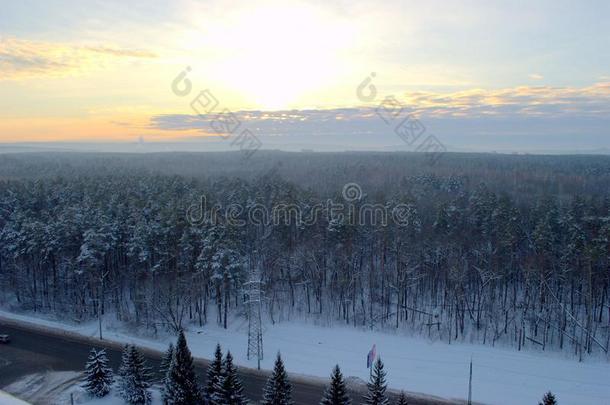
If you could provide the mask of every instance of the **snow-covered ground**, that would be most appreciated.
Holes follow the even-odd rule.
[[[7,405],[28,405],[27,403],[5,392],[0,390],[0,404]]]
[[[94,398],[87,394],[80,386],[81,373],[69,372],[47,372],[32,374],[24,377],[5,388],[7,392],[33,403],[51,405],[61,405],[70,404],[71,396],[75,404],[82,405],[125,405],[125,401],[121,398],[117,396],[117,391],[114,386],[112,390],[105,398]],[[161,396],[158,386],[151,389],[152,397],[152,401],[151,405],[162,405]],[[13,405],[13,402],[8,402],[3,396],[0,390],[0,404],[5,405]],[[15,399],[14,405],[24,405],[28,403]],[[6,393],[6,398],[10,398]]]
[[[24,377],[8,386],[3,388],[7,392],[22,399],[31,403],[39,403],[52,404],[69,403],[69,401],[62,402],[57,400],[63,393],[70,389],[76,384],[78,384],[81,377],[81,373],[73,371],[65,371],[61,372],[48,372],[32,374]]]
[[[93,398],[89,395],[79,386],[74,386],[73,388],[67,391],[57,398],[57,405],[62,404],[68,404],[71,393],[73,396],[75,405],[124,405],[126,404],[124,400],[118,396],[116,387],[113,387],[109,394],[102,398]],[[161,393],[158,386],[151,388],[152,397],[152,401],[150,405],[162,405]]]
[[[583,364],[557,353],[518,352],[513,349],[493,348],[483,345],[432,343],[424,339],[369,331],[360,331],[350,327],[337,327],[329,328],[297,323],[284,323],[273,326],[267,324],[263,339],[265,354],[262,367],[270,370],[276,353],[281,352],[289,371],[296,374],[327,378],[334,364],[339,363],[344,374],[366,380],[370,374],[366,367],[366,354],[374,343],[387,369],[389,387],[451,398],[463,398],[467,397],[469,360],[473,360],[473,397],[475,401],[492,404],[536,404],[547,390],[553,391],[562,405],[599,405],[610,404],[610,364],[607,359],[587,359]],[[187,335],[189,346],[196,357],[209,358],[217,342],[232,352],[237,363],[243,366],[256,367],[255,361],[246,359],[247,326],[243,320],[235,320],[227,331],[211,323],[203,328],[191,327]],[[91,337],[97,336],[97,324],[93,322],[79,325],[65,325],[58,322],[0,311],[0,316],[31,323],[50,328],[58,328]],[[152,339],[138,337],[122,332],[116,326],[104,331],[105,339],[130,343],[164,351],[171,337]]]

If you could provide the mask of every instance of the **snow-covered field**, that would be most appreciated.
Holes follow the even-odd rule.
[[[557,353],[518,352],[513,349],[492,348],[487,346],[464,344],[431,343],[423,339],[369,331],[359,331],[350,327],[327,328],[296,323],[284,323],[272,326],[267,323],[264,338],[265,358],[262,363],[263,368],[270,369],[276,353],[280,350],[290,373],[326,378],[334,364],[339,363],[344,374],[366,380],[369,374],[366,368],[366,354],[374,343],[377,348],[377,352],[385,363],[390,387],[451,398],[466,398],[468,389],[468,367],[471,357],[473,362],[473,397],[475,401],[492,404],[536,404],[547,390],[553,391],[562,405],[599,405],[610,404],[610,364],[607,359],[589,359],[581,363]],[[256,367],[255,361],[246,359],[247,326],[242,319],[232,323],[227,331],[213,324],[201,328],[191,327],[186,337],[195,357],[210,358],[216,343],[220,342],[224,349],[230,349],[237,363],[243,366]],[[0,311],[0,316],[52,328],[58,328],[91,337],[97,336],[97,324],[67,325],[52,321]],[[164,350],[171,337],[154,340],[133,336],[110,327],[104,333],[106,339]]]

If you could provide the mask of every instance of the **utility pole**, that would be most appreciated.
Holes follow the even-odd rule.
[[[472,405],[472,356],[470,361],[469,380],[468,399],[468,405]]]
[[[105,292],[104,289],[104,284],[105,278],[108,273],[101,270],[100,273],[100,284],[98,302],[98,313],[99,335],[99,339],[103,341],[102,328],[102,323],[103,301]]]
[[[262,299],[261,284],[262,284],[260,271],[257,264],[250,270],[250,277],[247,283],[248,293],[248,299],[247,303],[248,307],[248,342],[247,359],[249,360],[252,356],[256,356],[257,360],[257,367],[260,371],[260,364],[263,357],[262,324],[261,315]]]

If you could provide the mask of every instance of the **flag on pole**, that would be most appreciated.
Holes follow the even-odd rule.
[[[375,359],[376,355],[376,346],[374,343],[370,351],[368,352],[367,357],[367,368],[371,368]]]
[[[468,400],[467,404],[470,405],[472,404],[472,356],[470,362],[469,382],[468,396]]]

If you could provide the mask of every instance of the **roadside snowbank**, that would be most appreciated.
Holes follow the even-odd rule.
[[[451,398],[466,398],[468,388],[468,368],[471,357],[473,361],[473,400],[493,404],[536,404],[547,390],[552,390],[562,405],[610,404],[610,365],[605,359],[590,359],[582,363],[551,353],[530,353],[479,345],[432,343],[422,339],[369,331],[360,331],[350,327],[327,328],[295,323],[284,323],[273,326],[267,324],[263,339],[265,356],[260,367],[271,370],[276,352],[281,352],[289,372],[326,378],[335,364],[339,363],[345,375],[367,380],[369,372],[366,368],[366,354],[374,343],[387,368],[389,387]],[[242,319],[232,323],[227,331],[213,324],[201,328],[191,327],[187,334],[189,345],[195,357],[209,358],[217,342],[231,351],[237,364],[254,368],[257,362],[246,359],[247,325]],[[0,311],[0,317],[36,324],[40,327],[62,329],[90,337],[98,336],[96,322],[79,325],[66,325],[58,322]],[[154,349],[164,350],[171,337],[155,340],[136,337],[113,330],[105,330],[105,339],[120,342],[127,342]]]

